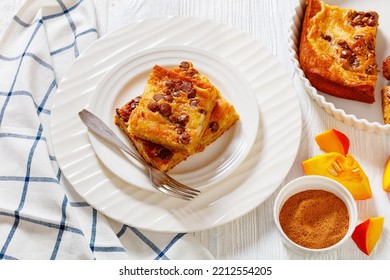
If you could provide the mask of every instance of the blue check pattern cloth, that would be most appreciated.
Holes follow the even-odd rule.
[[[208,251],[188,233],[168,234],[144,231],[113,221],[98,212],[79,197],[63,177],[51,145],[50,134],[50,118],[52,105],[58,85],[72,63],[82,51],[98,38],[96,18],[94,4],[91,0],[27,0],[13,19],[0,40],[0,260],[63,259],[208,259],[212,257]]]

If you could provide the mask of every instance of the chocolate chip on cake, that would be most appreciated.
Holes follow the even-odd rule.
[[[175,85],[175,82],[171,81],[167,81],[165,84],[168,89],[173,89]]]
[[[179,126],[180,127],[176,127],[175,130],[178,134],[182,134],[185,130],[183,127]]]
[[[154,100],[158,102],[160,100],[164,98],[164,95],[162,94],[155,94],[153,97]]]
[[[169,120],[172,124],[176,124],[177,122],[177,117],[173,114],[171,114],[171,116],[170,114],[168,118]]]
[[[352,56],[352,52],[348,49],[343,49],[341,52],[341,53],[340,57],[346,59]]]
[[[197,97],[196,96],[196,91],[194,88],[189,91],[191,92],[189,92],[187,97],[190,99]]]
[[[156,102],[150,102],[147,106],[150,111],[155,112],[159,111],[160,105]]]
[[[190,101],[190,106],[193,108],[197,107],[199,103],[199,100],[194,99]]]
[[[164,99],[168,102],[170,103],[173,102],[173,96],[170,94],[166,94],[165,96],[164,94]]]
[[[172,110],[171,106],[167,103],[164,103],[160,105],[159,110],[160,114],[165,117],[169,117],[171,114]]]
[[[322,33],[321,38],[329,42],[333,41],[332,40],[332,37],[330,35],[326,34],[325,35],[323,34]]]
[[[181,90],[185,92],[190,92],[192,88],[192,84],[189,82],[185,82],[187,81],[183,82],[181,86]]]
[[[184,114],[179,115],[177,120],[178,124],[184,127],[185,127],[189,120],[189,115],[182,113]]]
[[[190,135],[185,132],[181,134],[180,133],[179,140],[180,142],[184,144],[188,144],[189,143],[191,139]]]
[[[172,94],[172,96],[177,98],[181,97],[180,91],[174,91]]]
[[[142,97],[140,96],[138,96],[134,98],[133,101],[138,104],[140,101]]]
[[[219,129],[219,123],[215,121],[211,121],[213,122],[210,122],[209,127],[212,133],[216,133]]]
[[[166,148],[162,148],[158,153],[158,157],[164,160],[170,160],[173,156],[173,152],[170,150]]]
[[[180,63],[179,67],[184,70],[187,70],[190,66],[190,64],[188,62],[184,61]]]

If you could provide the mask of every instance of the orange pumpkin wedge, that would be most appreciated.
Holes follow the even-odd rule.
[[[344,155],[346,155],[348,152],[350,144],[349,138],[343,133],[335,129],[330,129],[320,134],[318,134],[315,138],[315,140],[320,148],[322,150],[326,152],[338,152]]]
[[[390,192],[390,155],[386,163],[383,175],[382,184],[383,190],[387,192]]]
[[[345,156],[336,152],[330,152],[310,158],[302,162],[303,169],[306,175],[318,175],[327,177],[336,180],[348,189],[356,201],[357,200],[364,200],[372,197],[372,192],[368,178],[358,162],[354,158],[352,155],[348,154]]]
[[[381,235],[383,227],[384,221],[384,217],[374,217],[368,219],[357,226],[356,227],[351,237],[360,250],[367,255],[371,255],[370,254],[377,243]]]

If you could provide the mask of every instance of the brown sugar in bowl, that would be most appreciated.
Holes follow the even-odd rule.
[[[347,189],[337,182],[331,179],[320,176],[305,176],[296,179],[288,183],[279,193],[275,201],[274,210],[274,220],[283,240],[287,247],[298,253],[322,253],[330,251],[340,247],[351,235],[357,223],[357,209],[356,204],[352,196]]]

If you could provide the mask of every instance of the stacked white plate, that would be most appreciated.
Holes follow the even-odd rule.
[[[79,57],[59,86],[52,113],[52,139],[56,157],[64,175],[82,197],[99,211],[112,218],[126,224],[145,229],[164,232],[186,232],[204,230],[227,223],[253,210],[271,195],[284,179],[292,165],[299,147],[301,132],[301,112],[296,92],[291,80],[283,67],[273,55],[247,34],[230,26],[206,19],[189,17],[166,17],[151,19],[131,24],[110,33],[98,40]],[[89,106],[123,138],[123,133],[115,126],[113,119],[115,108],[142,92],[142,87],[146,82],[147,74],[154,62],[168,67],[192,58],[197,70],[208,76],[226,98],[236,107],[242,118],[231,130],[201,153],[171,171],[172,175],[201,189],[203,193],[191,202],[183,201],[160,193],[151,188],[142,172],[131,159],[126,159],[122,153],[90,136],[87,130],[78,117],[78,112]]]

